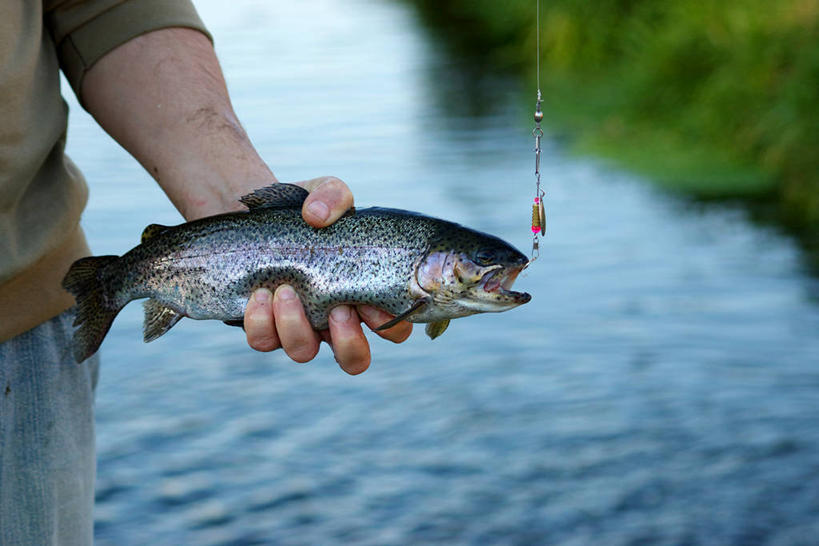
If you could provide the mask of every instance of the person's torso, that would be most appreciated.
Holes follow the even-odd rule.
[[[8,303],[8,286],[19,277],[26,274],[48,255],[59,253],[71,235],[76,233],[80,215],[87,199],[87,189],[80,173],[63,153],[67,121],[67,107],[60,94],[59,66],[53,41],[43,23],[43,3],[29,0],[8,0],[0,3],[0,300],[5,304],[0,315],[0,335],[22,309]],[[66,307],[63,301],[55,307]]]

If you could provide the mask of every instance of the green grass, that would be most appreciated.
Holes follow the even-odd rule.
[[[559,85],[551,83],[544,104],[549,122],[571,135],[572,148],[579,153],[603,157],[631,170],[641,173],[666,190],[706,199],[723,198],[755,198],[768,197],[776,192],[775,178],[754,163],[738,158],[731,150],[685,140],[678,132],[663,125],[629,119],[621,113],[621,108],[617,103],[620,99],[610,94],[599,95],[608,89],[600,86],[584,86],[579,89],[570,81],[564,81]]]
[[[738,197],[775,202],[782,222],[802,230],[819,230],[819,0],[663,0],[542,0],[542,83],[548,122],[570,135],[578,151],[604,156],[648,176],[667,189],[703,198]],[[477,55],[496,66],[518,71],[534,89],[535,0],[413,0],[426,21],[439,30],[451,47]]]

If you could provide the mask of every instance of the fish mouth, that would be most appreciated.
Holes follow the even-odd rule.
[[[504,303],[511,303],[518,305],[526,303],[531,300],[531,295],[524,292],[519,292],[511,290],[512,285],[520,273],[528,264],[510,267],[497,266],[498,268],[486,273],[480,283],[481,288],[484,293],[491,295],[492,299]]]

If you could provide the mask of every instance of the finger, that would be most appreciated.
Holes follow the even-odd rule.
[[[301,302],[293,288],[287,285],[282,285],[276,291],[273,297],[273,311],[276,328],[281,344],[288,356],[296,362],[307,362],[315,357],[319,348],[319,337],[312,327],[307,319]]]
[[[384,311],[368,305],[361,305],[357,307],[359,314],[366,324],[371,329],[379,336],[395,343],[401,343],[409,337],[413,328],[412,324],[406,321],[402,321],[390,328],[385,330],[375,330],[380,326],[393,319],[394,316]]]
[[[272,301],[273,295],[268,289],[262,288],[255,291],[247,304],[244,316],[244,326],[249,346],[258,351],[267,352],[279,348],[280,344],[274,321]]]
[[[336,360],[344,371],[352,375],[360,374],[368,368],[371,360],[369,345],[361,327],[359,317],[349,305],[341,305],[332,309],[329,316],[329,328],[332,340],[332,345]]]
[[[297,183],[310,192],[303,205],[302,212],[305,221],[312,226],[319,228],[332,224],[353,205],[353,197],[352,193],[346,184],[338,178],[328,176]]]

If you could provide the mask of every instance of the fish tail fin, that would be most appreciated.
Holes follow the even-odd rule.
[[[75,360],[79,363],[85,360],[96,352],[110,328],[114,319],[122,307],[114,304],[108,296],[106,286],[100,281],[100,270],[118,260],[119,256],[101,256],[83,258],[74,262],[62,282],[62,286],[76,298],[76,313],[74,323],[77,328],[74,333],[73,342],[73,353]]]

